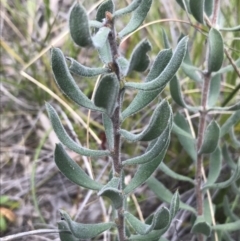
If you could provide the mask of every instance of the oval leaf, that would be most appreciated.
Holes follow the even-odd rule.
[[[216,103],[218,101],[220,92],[221,84],[221,75],[219,74],[213,76],[210,83],[210,87],[208,95],[208,105],[209,107],[213,107]]]
[[[76,44],[82,47],[92,46],[92,40],[91,38],[87,14],[83,6],[78,3],[76,3],[70,11],[69,24],[70,33],[73,40]]]
[[[86,156],[100,156],[109,155],[110,153],[109,151],[93,150],[88,149],[81,146],[72,140],[67,133],[62,125],[57,113],[53,107],[50,104],[46,103],[46,108],[53,128],[60,141],[66,146],[70,149],[74,151],[79,154]]]
[[[108,150],[113,151],[114,147],[114,133],[113,124],[111,119],[108,115],[103,113],[102,115],[104,130],[105,128],[105,133],[107,140],[108,146]]]
[[[226,232],[238,231],[240,226],[240,220],[237,221],[225,224],[219,224],[212,227],[213,230],[220,231],[228,231]]]
[[[125,14],[127,14],[135,10],[143,0],[133,0],[127,7],[120,9],[114,12],[116,13],[113,14],[114,18],[115,18],[119,17]]]
[[[96,20],[101,22],[105,19],[106,15],[105,16],[106,12],[108,12],[113,13],[114,11],[114,4],[112,0],[108,0],[106,1],[105,1],[98,7],[96,16]]]
[[[194,0],[190,0],[189,3],[189,7],[190,5],[191,12],[194,17],[198,22],[203,23],[204,8],[204,4],[205,0],[197,0],[199,1]]]
[[[110,116],[111,116],[116,104],[116,101],[118,97],[120,87],[118,79],[116,75],[114,74],[108,74],[110,75],[106,75],[101,79],[96,91],[94,98],[94,101],[95,105],[104,109],[106,109],[107,114]]]
[[[203,216],[197,216],[196,220],[192,228],[191,232],[197,234],[195,233],[199,234],[199,233],[203,234],[208,237],[211,235],[211,227],[205,220]]]
[[[96,49],[98,50],[99,57],[104,64],[108,64],[108,63],[112,62],[112,57],[110,45],[108,41],[107,41],[105,45],[104,45],[100,48]]]
[[[90,99],[88,99],[86,95],[84,95],[75,82],[69,70],[67,65],[63,54],[61,50],[57,48],[53,48],[52,51],[52,68],[56,82],[65,95],[66,95],[72,100],[79,105],[89,109],[94,110],[103,111],[102,109],[95,106]]]
[[[62,217],[62,219],[66,221],[68,225],[70,230],[75,237],[79,239],[88,239],[93,238],[105,231],[115,226],[115,224],[111,222],[106,223],[88,224],[77,223],[77,222],[71,220],[71,219],[67,213],[65,211],[61,210],[60,212]]]
[[[58,224],[58,228],[60,232],[59,231],[59,236],[61,241],[78,241],[78,239],[74,237],[69,228],[67,223],[63,220],[60,221],[56,224]]]
[[[164,70],[158,77],[151,81],[146,83],[139,83],[129,82],[125,84],[125,87],[139,89],[147,91],[151,90],[155,90],[160,88],[164,88],[169,81],[173,78],[179,68],[180,67],[185,55],[187,47],[187,43],[188,39],[189,38],[185,37],[180,40],[172,57],[168,64]]]
[[[152,2],[152,0],[142,0],[138,5],[138,7],[134,11],[131,17],[131,18],[128,23],[119,33],[119,37],[122,38],[127,35],[131,33],[137,29],[142,23],[145,19],[148,12],[151,6]]]
[[[93,190],[99,190],[104,186],[98,182],[95,181],[88,176],[76,162],[72,160],[63,148],[62,144],[57,144],[55,149],[54,158],[56,164],[59,169],[69,180],[78,185],[85,188]]]
[[[223,40],[221,34],[217,29],[213,28],[211,28],[208,38],[209,40],[209,46],[208,65],[208,70],[209,74],[211,72],[217,71],[221,68],[223,60],[224,52]]]
[[[109,34],[111,30],[109,29],[111,28],[105,27],[101,27],[98,31],[93,37],[92,39],[94,47],[98,49],[102,47],[102,46],[106,44],[108,37]]]
[[[213,0],[205,0],[204,6],[204,10],[209,17],[212,15],[213,7]]]
[[[203,142],[201,147],[199,151],[199,154],[209,154],[215,151],[218,145],[220,134],[220,128],[218,124],[215,120],[214,120],[210,122],[206,129],[204,136]]]

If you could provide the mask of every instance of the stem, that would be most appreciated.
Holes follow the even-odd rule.
[[[111,118],[113,124],[114,140],[114,148],[112,154],[114,173],[114,175],[119,177],[123,179],[122,166],[121,161],[121,137],[119,132],[120,126],[120,117],[121,95],[121,89],[118,94],[117,102],[116,104],[116,108]],[[108,26],[111,30],[108,36],[108,40],[110,45],[113,62],[109,64],[111,69],[116,75],[120,83],[121,79],[118,66],[115,60],[118,56],[118,47],[115,29],[114,24],[114,18],[113,20],[112,15],[110,12],[106,12],[106,17],[107,21],[105,25],[106,26]],[[118,241],[122,241],[126,240],[125,233],[125,221],[123,213],[124,213],[124,201],[122,201],[120,208],[117,209],[117,217],[116,221],[118,233]],[[122,180],[121,180],[118,188],[122,194],[123,191],[123,180]]]
[[[214,3],[213,15],[212,22],[212,26],[215,26],[217,22],[218,15],[220,4],[220,0],[215,0]]]

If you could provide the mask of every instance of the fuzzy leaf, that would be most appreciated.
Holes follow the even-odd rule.
[[[107,40],[106,44],[101,47],[102,48],[97,49],[98,51],[99,57],[103,63],[107,64],[111,62],[112,62],[112,58],[110,46],[109,42]]]
[[[143,0],[137,5],[139,5],[133,12],[131,18],[128,23],[119,33],[119,37],[122,38],[127,35],[131,33],[137,29],[142,23],[145,19],[148,12],[151,6],[152,2],[152,0]]]
[[[131,180],[129,184],[124,188],[124,194],[128,195],[129,194],[142,184],[149,178],[159,165],[164,158],[165,155],[169,144],[169,142],[167,142],[164,148],[159,154],[159,155],[150,162],[140,165],[134,176]]]
[[[66,221],[68,225],[70,230],[75,237],[79,239],[88,239],[93,238],[105,231],[115,226],[115,224],[111,222],[102,223],[92,224],[86,224],[78,223],[74,221],[72,221],[70,217],[65,211],[61,210],[60,213],[61,213],[62,219]]]
[[[237,221],[225,224],[219,224],[212,227],[213,230],[220,231],[226,231],[230,232],[234,231],[238,231],[240,226],[240,220],[237,220]]]
[[[74,183],[82,187],[93,190],[99,190],[104,186],[98,182],[95,181],[88,176],[76,162],[71,159],[61,144],[57,144],[55,149],[54,158],[56,164],[60,171],[70,180]]]
[[[110,71],[108,68],[93,68],[87,67],[81,64],[72,58],[68,57],[67,58],[71,63],[69,67],[70,72],[77,75],[82,76],[90,77],[99,75],[107,73]]]
[[[116,58],[116,62],[119,68],[120,72],[123,76],[126,76],[127,74],[128,69],[129,65],[129,61],[125,58],[123,56],[119,56]]]
[[[103,22],[104,18],[105,20],[106,14],[105,16],[106,12],[108,12],[113,13],[114,11],[114,4],[112,0],[107,0],[105,1],[98,7],[96,16],[96,20],[102,22]]]
[[[208,108],[208,111],[215,110],[224,112],[222,111],[236,111],[240,110],[240,101],[235,104],[231,106],[225,107],[214,107]]]
[[[154,139],[158,137],[163,131],[169,123],[169,121],[172,115],[171,107],[170,106],[166,100],[164,100],[160,102],[160,103],[154,111],[152,115],[148,125],[146,127],[141,133],[137,134],[132,134],[132,133],[122,129],[121,128],[120,133],[126,140],[135,142],[136,141],[149,141]]]
[[[225,27],[218,29],[221,31],[227,31],[231,32],[240,31],[240,25],[237,26],[228,28],[223,28]]]
[[[199,151],[199,154],[209,154],[215,151],[218,145],[220,134],[220,128],[218,124],[215,120],[214,120],[210,122],[206,129],[205,134],[204,132],[204,137],[202,145]]]
[[[152,102],[161,92],[164,89],[157,89],[159,90],[147,91],[142,91],[140,90],[127,108],[122,112],[122,117],[121,115],[122,120],[124,120],[131,115],[134,114],[142,109]],[[163,50],[159,52],[145,80],[145,82],[147,82],[151,81],[160,75],[160,74],[164,69],[166,67],[172,56],[172,50],[168,49],[169,50]]]
[[[113,151],[114,145],[114,132],[112,120],[109,117],[109,116],[103,113],[102,115],[104,130],[105,128],[106,139],[107,137],[108,149],[111,151]]]
[[[208,237],[211,235],[211,227],[205,220],[203,216],[197,216],[196,220],[192,228],[191,232],[196,234],[200,233],[203,234]]]
[[[118,188],[119,186],[120,178],[114,177],[98,192],[99,197],[100,196],[104,196],[110,199],[112,202],[113,207],[116,209],[120,208],[123,202],[123,198],[124,198],[121,192]]]
[[[155,194],[160,200],[164,202],[171,203],[172,197],[173,199],[173,194],[159,181],[155,178],[154,177],[150,177],[147,181],[146,183],[148,186]],[[193,213],[196,213],[195,209],[188,205],[180,201],[179,205],[180,209],[182,209],[187,210]]]
[[[181,175],[173,171],[163,162],[161,162],[160,166],[159,164],[159,169],[165,173],[167,175],[177,180],[191,182],[189,183],[195,184],[194,180],[190,178],[187,176]]]
[[[164,48],[169,49],[170,47],[170,45],[168,37],[164,29],[162,29],[162,39],[163,37]]]
[[[153,90],[165,87],[167,83],[171,80],[176,73],[179,68],[180,67],[186,52],[188,39],[189,38],[185,37],[180,40],[180,41],[177,46],[175,51],[174,51],[173,55],[168,64],[164,70],[158,77],[151,81],[146,83],[139,83],[129,82],[125,84],[125,87],[130,88],[134,88],[144,90],[146,91]]]
[[[231,170],[235,170],[236,169],[236,165],[235,163],[230,156],[228,149],[229,148],[225,145],[227,144],[224,144],[222,149],[223,159],[225,160],[227,164],[231,169]]]
[[[189,7],[190,3],[189,5],[189,0],[176,0],[176,1],[180,6],[181,8],[191,14],[190,5]],[[186,9],[183,2],[184,1],[186,5]]]
[[[234,127],[232,126],[229,133],[230,135],[231,140],[233,144],[236,148],[240,148],[240,142],[237,138],[237,136],[236,136],[234,131]]]
[[[123,165],[127,165],[142,164],[150,162],[156,157],[157,157],[159,153],[163,150],[167,142],[169,142],[169,137],[170,133],[169,128],[169,124],[164,131],[157,140],[153,147],[140,156],[134,157],[122,162]]]
[[[208,16],[211,16],[212,15],[213,7],[213,0],[205,0],[204,6],[204,10]]]
[[[221,85],[221,77],[218,73],[217,75],[213,76],[210,83],[210,87],[208,95],[208,105],[209,107],[213,107],[216,103],[219,98],[220,91]]]
[[[111,116],[116,104],[116,102],[119,92],[120,87],[119,82],[115,74],[108,74],[110,75],[106,75],[101,79],[96,91],[95,95],[94,100],[95,105],[104,109],[106,109],[107,114],[110,116]]]
[[[114,12],[116,13],[113,14],[114,18],[117,18],[125,14],[127,14],[133,11],[138,7],[139,7],[140,3],[144,0],[134,0],[126,7],[118,10]]]
[[[78,241],[78,239],[74,237],[69,228],[67,223],[63,220],[60,221],[56,224],[58,224],[58,228],[60,232],[59,231],[59,236],[61,241]]]
[[[161,230],[154,230],[149,233],[145,235],[131,235],[128,239],[128,241],[147,241],[145,240],[150,241],[160,241],[161,239],[159,240],[160,235],[161,237]]]
[[[149,41],[145,39],[136,45],[136,46],[133,50],[130,58],[129,65],[127,72],[127,75],[131,73],[133,71],[143,72],[148,68],[150,61],[149,57],[147,54],[147,52],[151,50],[151,45]]]
[[[188,63],[185,61],[184,61],[181,66],[181,67],[183,71],[186,75],[187,76],[192,80],[197,81],[195,82],[200,82],[201,80],[200,70],[196,67],[190,63]]]
[[[214,76],[218,74],[222,74],[230,72],[234,70],[233,66],[231,64],[229,65],[228,65],[224,67],[223,67],[218,71],[212,74],[212,76]],[[240,67],[240,58],[238,58],[238,59],[234,61],[234,64],[238,67]]]
[[[104,24],[103,23],[96,20],[90,20],[89,22],[89,26],[95,28],[99,29],[100,28],[104,26]]]
[[[197,156],[196,147],[196,141],[192,136],[190,128],[188,123],[183,116],[178,113],[177,113],[175,117],[174,118],[173,132],[177,135],[179,141],[183,147],[185,151],[186,151],[193,161],[196,161]]]
[[[223,137],[227,132],[228,134],[230,130],[232,126],[233,126],[239,122],[240,120],[240,110],[239,110],[235,112],[227,119],[227,121],[222,125],[221,130],[221,135],[219,136]]]
[[[97,110],[103,112],[104,110],[95,106],[91,100],[87,98],[87,97],[79,88],[71,75],[67,65],[63,54],[61,50],[57,48],[53,48],[52,51],[52,69],[54,74],[55,80],[59,87],[65,95],[66,95],[72,100],[79,105],[92,110]]]
[[[219,176],[221,170],[222,164],[221,152],[219,148],[219,147],[210,155],[209,166],[209,171],[207,180],[206,185],[215,183],[217,179]]]
[[[103,45],[105,45],[107,41],[110,30],[111,32],[110,28],[106,27],[101,27],[98,31],[93,37],[92,39],[93,43],[94,46],[98,49],[103,47]]]
[[[85,47],[93,45],[92,44],[92,40],[89,27],[88,18],[87,14],[85,10],[81,4],[77,3],[72,7],[71,11],[70,9],[69,25],[70,33],[72,38],[75,43],[81,47]]]
[[[200,0],[196,1],[194,0],[190,0],[189,3],[189,4],[191,11],[192,14],[197,21],[201,23],[204,23],[203,19],[204,11],[204,4],[205,0]]]
[[[54,130],[54,131],[58,137],[61,142],[70,149],[74,151],[79,154],[86,156],[100,156],[109,155],[110,153],[109,151],[93,150],[88,149],[83,147],[72,140],[67,133],[62,125],[58,115],[54,108],[50,105],[51,104],[46,103],[46,107],[48,114],[49,117]]]
[[[217,29],[211,28],[208,38],[209,40],[209,46],[208,65],[208,72],[212,72],[217,71],[221,68],[223,60],[223,55],[224,50],[223,41],[221,34]]]
[[[240,218],[235,214],[233,212],[230,206],[228,197],[226,196],[224,196],[223,206],[224,212],[225,215],[231,219],[231,221],[235,221],[240,220]]]
[[[238,163],[236,167],[236,168],[231,175],[231,177],[227,180],[223,182],[211,184],[207,184],[203,186],[202,190],[211,189],[209,188],[221,189],[225,188],[229,186],[234,182],[240,178],[240,159],[239,157]]]

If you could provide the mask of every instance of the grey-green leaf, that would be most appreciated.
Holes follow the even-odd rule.
[[[169,144],[169,141],[164,148],[159,154],[159,155],[150,162],[140,165],[134,176],[131,180],[129,184],[124,188],[124,193],[127,195],[131,193],[131,192],[142,184],[149,178],[159,165],[164,158],[165,155]]]
[[[56,82],[65,95],[66,95],[72,100],[79,105],[92,110],[104,111],[103,109],[96,107],[90,99],[89,100],[85,94],[81,91],[71,75],[67,65],[63,54],[61,50],[57,48],[53,48],[52,51],[52,68]]]
[[[189,3],[189,0],[180,0],[176,0],[176,1],[180,6],[181,8],[191,14]],[[185,6],[183,2],[183,1],[185,2]],[[186,9],[185,7],[186,4]]]
[[[194,17],[198,22],[203,23],[204,21],[203,22],[204,8],[204,4],[205,0],[200,0],[196,1],[194,0],[190,0],[189,3],[189,7],[190,5],[191,12]]]
[[[159,181],[155,178],[154,177],[150,177],[147,181],[146,183],[149,187],[155,194],[160,200],[169,203],[171,203],[173,196],[173,194]],[[196,213],[195,209],[188,205],[180,201],[179,206],[180,209],[184,209],[189,211],[193,213]]]
[[[217,71],[221,68],[223,60],[224,55],[224,51],[223,40],[221,34],[217,29],[213,28],[211,28],[208,38],[209,42],[209,46],[208,63],[208,72],[213,72]]]
[[[201,80],[200,70],[191,63],[188,63],[184,60],[181,66],[181,68],[186,75],[187,76],[192,80],[197,81],[195,82],[200,82]]]
[[[102,77],[104,78],[101,79],[96,91],[94,98],[94,101],[95,105],[104,109],[105,109],[108,115],[111,116],[115,108],[116,102],[116,101],[118,97],[120,87],[119,82],[116,75],[114,74],[109,74]]]
[[[170,45],[168,37],[164,29],[162,29],[162,36],[163,40],[164,48],[169,49],[170,47]]]
[[[239,230],[240,224],[240,220],[237,220],[237,221],[229,223],[223,224],[219,224],[212,227],[213,230],[220,231],[226,231],[230,232]]]
[[[58,228],[60,232],[59,231],[59,236],[61,241],[78,241],[78,239],[74,237],[69,228],[67,223],[65,222],[67,221],[62,220],[57,223],[58,224]]]
[[[101,27],[98,31],[93,37],[92,40],[93,44],[95,47],[95,48],[99,49],[103,47],[106,43],[108,38],[108,36],[111,30],[109,29],[111,28],[105,27]]]
[[[204,10],[208,16],[211,16],[212,15],[213,7],[213,0],[205,0],[204,6]]]
[[[164,88],[160,89],[159,89],[151,91],[142,91],[140,90],[127,108],[122,112],[122,117],[121,115],[122,120],[124,120],[131,115],[134,114],[142,109],[152,102],[161,92]],[[165,68],[169,62],[172,56],[172,50],[170,49],[166,49],[168,50],[163,50],[159,52],[145,80],[145,82],[149,82],[153,80],[158,77]]]
[[[151,45],[150,43],[146,38],[136,45],[137,46],[133,49],[129,62],[129,66],[127,71],[127,75],[129,74],[133,71],[143,72],[148,68],[150,61],[149,57],[147,54],[147,52],[151,50]]]
[[[97,49],[99,56],[99,57],[104,64],[108,64],[108,63],[112,62],[112,56],[109,42],[107,41],[105,45],[104,45],[100,48]]]
[[[90,178],[76,162],[72,160],[66,152],[61,144],[57,144],[55,149],[54,158],[56,164],[59,169],[69,180],[82,187],[93,190],[99,190],[104,186],[98,182],[97,182]]]
[[[114,18],[117,18],[125,14],[127,14],[135,10],[143,0],[133,0],[127,7],[119,9],[120,10],[115,11],[114,15],[113,13]]]
[[[124,197],[121,192],[118,188],[120,184],[121,179],[118,177],[113,177],[98,193],[99,196],[104,196],[108,198],[112,201],[112,204],[115,209],[117,209],[121,207],[123,203],[123,199]]]
[[[123,56],[119,56],[116,58],[116,62],[119,68],[120,72],[123,76],[126,76],[127,74],[128,69],[129,65],[129,61],[125,58]]]
[[[58,115],[54,108],[50,105],[51,104],[46,103],[46,107],[51,123],[56,134],[61,142],[70,149],[74,151],[79,154],[86,156],[93,156],[97,157],[100,156],[109,155],[110,153],[109,151],[93,150],[91,150],[87,148],[85,148],[73,141],[69,136],[62,125]]]
[[[152,2],[152,0],[142,0],[139,4],[139,5],[134,11],[132,14],[131,18],[128,23],[119,33],[119,37],[122,38],[130,33],[131,33],[137,29],[142,23],[145,19],[148,12],[151,6]]]
[[[169,123],[172,113],[171,108],[169,104],[166,100],[164,100],[160,102],[160,103],[154,111],[149,122],[149,123],[146,127],[141,133],[137,134],[133,134],[125,130],[121,129],[120,133],[126,140],[131,141],[149,141],[154,139],[160,136],[160,135]]]
[[[81,4],[77,3],[76,3],[73,7],[70,12],[69,23],[69,27],[71,36],[74,42],[78,45],[82,47],[87,47],[92,45],[92,40],[89,27],[88,18],[87,14],[84,8]]]
[[[68,224],[69,228],[74,236],[79,239],[88,239],[93,238],[105,231],[115,226],[115,223],[111,222],[102,223],[92,224],[88,224],[78,223],[74,221],[72,221],[70,217],[65,211],[61,210],[60,212],[63,220],[65,220]]]
[[[224,212],[225,215],[231,219],[231,221],[235,221],[240,220],[240,218],[235,214],[233,212],[230,206],[228,196],[224,196],[223,206]]]
[[[168,64],[164,70],[158,77],[151,81],[146,83],[139,83],[129,82],[125,84],[125,87],[132,88],[140,89],[146,91],[153,90],[165,87],[168,82],[172,79],[181,65],[182,62],[184,58],[186,52],[187,46],[188,37],[183,37],[179,42],[173,54],[173,55]]]
[[[81,64],[72,58],[68,57],[67,58],[71,63],[69,67],[69,69],[71,72],[72,73],[81,76],[90,77],[99,75],[108,73],[109,72],[110,72],[109,68],[93,68],[87,67]]]
[[[199,154],[209,154],[215,151],[218,145],[220,134],[220,128],[218,124],[215,120],[214,120],[210,122],[206,129],[205,134],[204,132],[204,137],[203,142],[201,148],[200,146]]]
[[[107,140],[108,145],[108,149],[111,151],[113,151],[114,147],[114,133],[113,124],[111,119],[108,115],[103,113],[102,115],[104,130],[105,128],[105,133]]]
[[[233,27],[228,27],[230,28],[226,27],[226,28],[223,27],[218,30],[223,31],[230,31],[231,32],[240,31],[240,25]]]
[[[205,220],[203,216],[197,216],[196,220],[192,228],[191,232],[197,234],[201,233],[202,234],[203,234],[208,237],[211,235],[211,227]]]
[[[105,16],[106,12],[108,12],[113,13],[114,11],[114,4],[112,0],[107,0],[105,1],[98,7],[96,16],[96,20],[101,22],[105,19],[106,15]]]
[[[208,105],[209,107],[213,107],[216,103],[218,101],[220,92],[221,84],[221,78],[220,74],[218,74],[213,76],[210,82],[210,87],[208,95]]]

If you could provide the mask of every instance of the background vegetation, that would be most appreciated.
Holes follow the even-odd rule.
[[[98,197],[90,191],[78,188],[59,173],[53,161],[53,152],[55,144],[58,140],[53,132],[45,110],[45,101],[51,102],[61,114],[66,126],[74,139],[73,127],[82,144],[92,148],[100,146],[104,147],[105,140],[102,132],[101,117],[94,113],[90,113],[78,108],[65,98],[55,85],[50,64],[50,48],[53,46],[61,48],[65,55],[70,56],[89,66],[99,64],[96,53],[90,50],[81,49],[74,45],[68,33],[67,22],[69,9],[74,2],[73,0],[58,1],[48,0],[9,1],[3,0],[1,4],[1,164],[1,179],[0,220],[1,236],[42,228],[54,228],[59,217],[58,209],[62,208],[67,210],[71,214],[76,214],[79,221],[89,222],[109,219],[109,211]],[[141,29],[121,44],[121,51],[129,57],[131,51],[141,38],[147,37],[152,44],[151,59],[163,48],[162,29],[166,32],[174,48],[181,33],[190,37],[191,58],[194,64],[201,66],[205,56],[205,36],[196,30],[200,26],[190,15],[190,19],[195,26],[190,26],[188,17],[174,0],[165,1],[155,0],[145,23],[156,22]],[[183,149],[176,135],[172,134],[171,143],[164,162],[173,170],[180,174],[190,177],[194,177],[194,166],[191,159]],[[144,218],[158,207],[161,202],[158,197],[144,184],[129,200],[129,205],[136,206],[140,217]],[[240,100],[240,78],[234,70],[223,75],[220,88],[221,94],[218,100],[219,105],[233,104]],[[238,203],[240,198],[229,189],[224,189],[219,192],[213,193],[213,200],[216,210],[216,218],[218,223],[224,223],[227,218],[223,203],[224,197],[228,196],[230,209],[239,214],[240,210]],[[181,195],[181,199],[190,205],[195,207],[194,189],[188,183],[174,180],[159,171],[154,175],[173,192],[178,188]],[[221,25],[227,27],[239,25],[240,21],[240,0],[221,1]],[[192,240],[189,223],[191,218],[188,212],[180,212],[176,223],[168,233],[170,240]],[[179,75],[186,102],[194,106],[199,104],[200,98],[200,86],[180,72]],[[240,57],[240,32],[225,32],[223,36],[225,45],[229,47],[228,51],[231,57],[236,60]],[[169,87],[160,96],[169,100],[172,105],[174,113],[182,113],[192,128],[193,134],[197,129],[198,115],[191,115],[187,110],[175,105],[170,96]],[[157,102],[153,102],[148,112],[140,112],[124,124],[126,129],[141,129],[147,121]],[[106,179],[108,175],[108,160],[104,159],[92,162],[95,177]],[[82,79],[78,83],[87,95],[91,97],[95,82],[88,79]],[[125,153],[130,156],[143,152],[146,147],[139,144],[137,148],[128,143],[124,143]],[[230,146],[232,160],[236,160],[240,153],[231,140],[230,134],[223,139],[225,144]],[[58,234],[52,234],[43,236],[25,237],[21,240],[58,240]],[[97,1],[88,1],[82,3],[94,19]],[[229,176],[229,170],[224,159],[219,181],[226,180]],[[231,112],[227,112],[223,115],[215,113],[218,118],[218,122],[222,125]],[[85,169],[89,168],[87,159],[78,157],[77,161],[85,164]],[[240,139],[240,122],[235,127],[235,135]],[[141,80],[141,74],[134,74],[128,80]],[[233,234],[233,240],[238,240],[239,231]],[[117,4],[125,5],[129,1],[116,1]],[[230,65],[229,61],[226,57],[223,65]],[[128,99],[134,97],[129,94]]]

